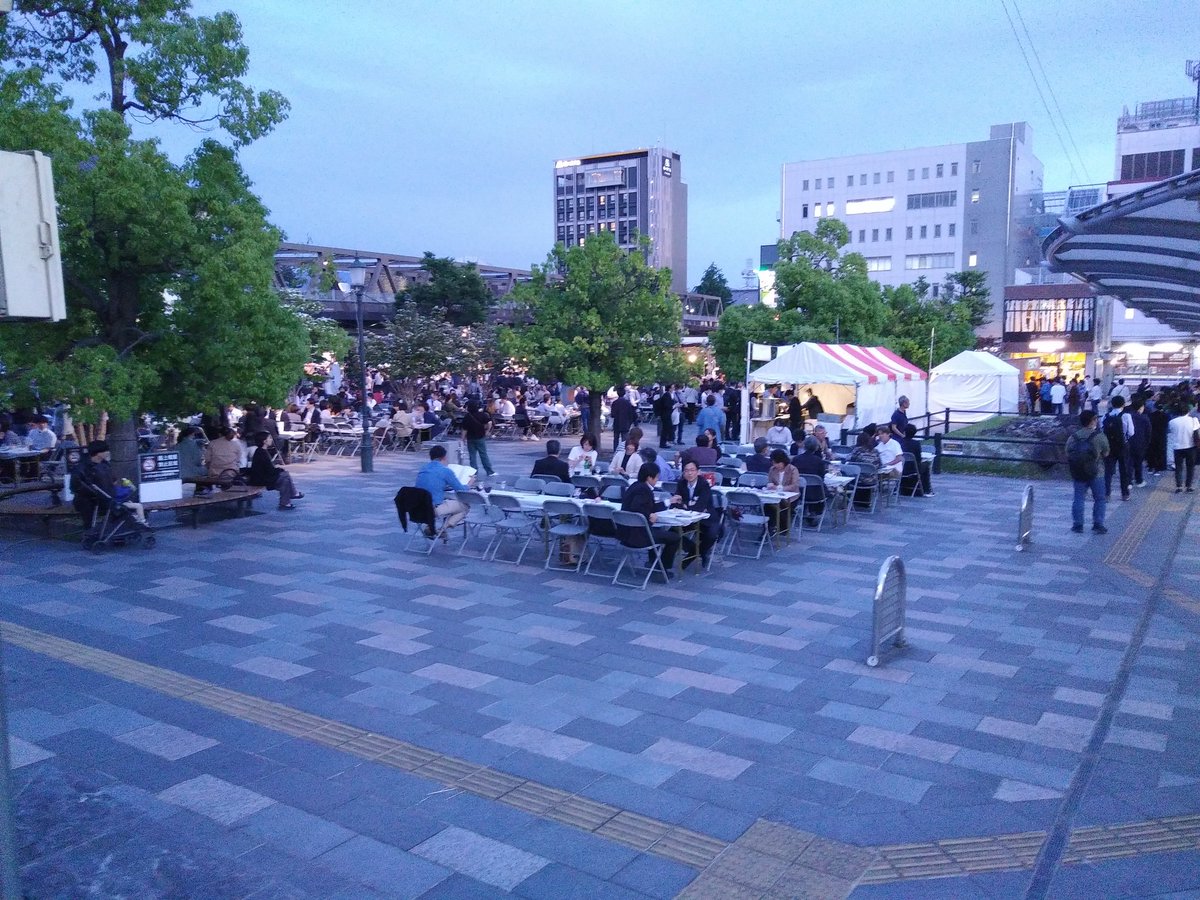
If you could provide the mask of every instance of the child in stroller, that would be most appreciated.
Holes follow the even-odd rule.
[[[140,543],[150,548],[156,542],[153,530],[146,524],[141,505],[131,501],[132,488],[127,484],[115,484],[109,463],[109,448],[105,441],[92,441],[87,448],[87,454],[71,475],[71,487],[74,494],[74,504],[83,521],[84,531],[81,541],[83,548],[98,551],[111,546]]]

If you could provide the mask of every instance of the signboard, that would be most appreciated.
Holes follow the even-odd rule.
[[[584,173],[586,187],[595,187],[624,186],[625,176],[625,171],[623,167],[591,170]]]
[[[1148,351],[1148,358],[1149,373],[1157,375],[1176,375],[1184,378],[1190,374],[1191,364],[1191,353],[1185,350],[1177,352]]]
[[[664,157],[662,161],[662,175],[666,177],[672,177],[672,169],[673,163],[671,157]]]
[[[941,442],[941,453],[945,456],[961,456],[964,454],[965,444],[962,440],[947,440],[943,439]]]
[[[182,499],[182,485],[179,456],[175,451],[139,454],[139,492],[138,499],[143,502]]]

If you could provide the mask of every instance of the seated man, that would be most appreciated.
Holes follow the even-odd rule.
[[[719,452],[710,446],[710,439],[708,435],[702,432],[696,436],[696,446],[685,450],[678,456],[678,464],[682,467],[689,461],[694,461],[699,466],[716,466],[719,458]]]
[[[917,427],[909,423],[905,429],[905,437],[899,442],[903,452],[912,454],[915,461],[915,472],[912,463],[907,463],[902,476],[901,491],[910,496],[914,494],[918,477],[925,497],[935,496],[931,483],[931,471],[932,461],[923,459],[921,442],[916,439]]]
[[[44,416],[38,415],[31,420],[32,425],[26,438],[29,449],[41,452],[44,458],[48,458],[57,443],[57,438],[55,434],[49,427],[48,419]]]
[[[199,439],[202,433],[198,427],[188,426],[183,432],[175,448],[179,458],[181,478],[185,480],[192,478],[199,478],[207,476],[208,472],[204,459],[205,451]],[[195,494],[200,495],[208,493],[212,490],[211,486],[205,485],[196,485]]]
[[[654,543],[663,545],[662,560],[668,579],[676,577],[673,569],[675,557],[681,542],[678,533],[671,529],[654,527],[658,513],[666,509],[666,505],[655,500],[653,490],[658,480],[658,470],[656,464],[648,462],[643,464],[638,474],[638,481],[627,490],[622,500],[622,510],[643,514],[651,526]],[[643,546],[640,542],[635,546]]]
[[[406,401],[399,401],[391,418],[393,432],[397,438],[407,439],[413,433],[413,419],[412,415],[408,410]]]
[[[822,480],[820,488],[809,486],[805,489],[803,513],[806,525],[817,525],[817,519],[824,510],[825,498],[824,478],[827,468],[827,464],[821,453],[821,443],[815,435],[809,435],[804,440],[801,452],[792,458],[792,464],[800,475],[814,475]]]
[[[647,446],[639,451],[643,461],[643,466],[648,465],[652,466],[656,471],[660,480],[677,480],[678,475],[670,465],[659,457],[655,448]]]
[[[245,453],[244,446],[238,438],[232,428],[223,426],[218,437],[209,443],[206,453],[206,467],[208,472],[214,476],[221,476],[227,473],[232,473],[229,477],[235,477],[243,470]]]
[[[754,441],[755,454],[747,459],[745,466],[746,472],[768,474],[772,465],[768,452],[769,444],[767,438],[759,436]]]
[[[452,528],[460,524],[467,518],[468,508],[454,497],[448,498],[444,495],[447,490],[468,490],[467,486],[462,484],[448,466],[446,462],[447,452],[445,446],[439,444],[431,447],[429,451],[430,461],[419,471],[414,485],[429,492],[432,498],[435,515],[445,517],[445,528]],[[435,536],[432,529],[427,529],[426,533],[430,538]]]
[[[876,433],[876,444],[875,449],[880,459],[880,476],[885,478],[898,477],[902,474],[903,464],[902,449],[892,433],[890,425],[885,424],[877,426]]]
[[[775,423],[768,431],[766,435],[766,439],[767,443],[786,447],[793,440],[793,436],[792,432],[783,421],[777,419]]]
[[[437,415],[427,409],[421,402],[415,405],[413,413],[413,421],[416,423],[424,423],[432,426],[426,431],[429,438],[435,438],[443,432],[446,426],[440,420]]]
[[[819,444],[820,450],[820,455],[827,461],[831,461],[835,458],[830,443],[826,427],[822,424],[817,424],[814,428],[812,436],[816,438]]]
[[[567,463],[560,458],[561,444],[557,439],[552,439],[546,442],[546,456],[535,461],[531,475],[554,475],[562,482],[570,483],[570,471]]]
[[[678,482],[672,502],[689,511],[709,514],[709,518],[699,523],[700,553],[702,565],[707,567],[710,561],[711,551],[720,536],[722,520],[720,512],[713,504],[712,489],[707,480],[699,477],[699,465],[693,460],[687,460],[683,466],[682,479]],[[693,557],[687,556],[682,566],[687,567]]]

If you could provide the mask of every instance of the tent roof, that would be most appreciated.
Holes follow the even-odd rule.
[[[884,347],[860,347],[852,345],[807,343],[793,345],[780,353],[775,359],[750,373],[750,379],[762,383],[775,382],[825,384],[862,384],[892,381],[920,381],[926,379],[927,374]]]
[[[984,375],[989,374],[1018,376],[1020,371],[1010,364],[986,352],[966,350],[936,366],[931,371],[930,376],[949,375],[959,376],[968,375]]]

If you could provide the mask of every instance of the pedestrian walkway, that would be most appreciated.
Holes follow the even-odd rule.
[[[936,496],[802,540],[773,559],[729,562],[644,594],[529,565],[487,564],[437,548],[430,559],[405,554],[390,498],[422,461],[406,453],[379,459],[374,476],[358,475],[353,461],[326,460],[296,469],[306,494],[302,510],[163,532],[155,549],[87,556],[63,541],[6,541],[0,602],[25,887],[36,897],[85,893],[222,897],[470,897],[1025,896],[1146,896],[1200,889],[1200,688],[1196,522],[1190,501],[1158,487],[1111,506],[1108,537],[1069,533],[1069,485],[1038,482],[1033,546],[1014,552],[1020,481],[942,476]],[[909,649],[878,669],[865,667],[875,573],[888,554],[902,555],[909,571]],[[541,445],[495,445],[495,468],[524,473]]]

